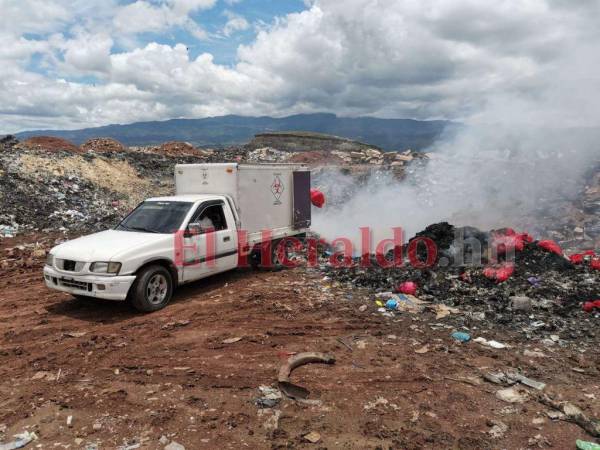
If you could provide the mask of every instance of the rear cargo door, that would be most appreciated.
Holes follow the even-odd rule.
[[[293,171],[293,225],[295,229],[309,228],[311,221],[310,181],[310,171]]]

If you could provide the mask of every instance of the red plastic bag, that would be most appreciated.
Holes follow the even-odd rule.
[[[321,191],[317,189],[311,188],[310,191],[310,195],[312,204],[317,207],[320,208],[325,204],[325,197],[324,195]]]
[[[555,241],[551,240],[543,240],[538,242],[538,246],[542,248],[547,251],[555,253],[559,255],[560,255],[564,254],[561,248]]]
[[[582,310],[588,313],[592,313],[596,306],[595,306],[594,302],[585,302],[583,305]]]
[[[401,283],[397,288],[397,291],[401,293],[411,295],[415,295],[418,287],[416,283],[411,281]]]
[[[496,273],[496,281],[499,283],[503,282],[507,280],[513,275],[514,271],[514,265],[510,264],[505,264],[498,269]]]
[[[503,282],[507,280],[513,275],[514,271],[514,264],[504,264],[498,267],[486,267],[483,271],[483,275],[488,278],[494,280],[498,283]]]
[[[571,263],[577,265],[583,263],[584,259],[584,254],[574,254],[569,256],[569,259]]]
[[[600,270],[600,258],[595,258],[590,261],[590,268],[594,270]]]
[[[596,309],[600,309],[600,300],[597,300],[593,301],[589,301],[584,303],[582,309],[586,312],[590,313],[594,311]]]
[[[533,242],[533,238],[527,233],[517,233],[513,228],[504,228],[506,229],[499,230],[492,233],[492,246],[496,248],[499,255],[503,255],[508,251],[523,251],[525,243]]]

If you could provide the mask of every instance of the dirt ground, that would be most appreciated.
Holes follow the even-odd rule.
[[[485,334],[483,329],[470,331],[510,345],[509,349],[493,349],[471,342],[462,345],[450,337],[453,327],[430,312],[383,317],[367,292],[329,285],[317,271],[298,269],[273,272],[238,270],[179,288],[167,309],[143,316],[123,303],[76,300],[67,295],[47,290],[41,280],[42,259],[30,267],[11,267],[0,270],[0,443],[25,430],[35,431],[39,438],[29,448],[112,448],[139,443],[139,448],[160,449],[173,440],[189,449],[244,448],[327,448],[464,449],[575,448],[575,439],[595,440],[576,424],[547,417],[552,410],[536,400],[537,390],[520,387],[530,398],[523,403],[508,403],[494,396],[503,387],[484,381],[481,375],[494,370],[519,369],[529,377],[548,384],[543,391],[578,405],[589,417],[600,417],[599,351],[580,352],[577,346],[546,346],[509,335]],[[335,365],[307,365],[293,371],[291,380],[311,390],[309,398],[321,401],[308,406],[285,398],[273,408],[260,409],[255,403],[261,385],[274,386],[279,367],[292,352],[323,351],[336,357]],[[19,241],[5,239],[0,244],[2,252]],[[317,432],[318,442],[310,443],[304,435]],[[507,425],[506,431],[492,434]]]

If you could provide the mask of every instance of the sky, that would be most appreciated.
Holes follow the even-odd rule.
[[[600,115],[600,0],[591,0],[239,0],[0,0],[0,134],[38,128],[70,129],[119,123],[176,118],[195,118],[228,114],[282,116],[295,113],[330,112],[343,116],[363,116],[493,122],[508,117],[541,125],[597,126]]]

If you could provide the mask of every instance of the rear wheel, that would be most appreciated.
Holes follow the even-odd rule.
[[[154,265],[145,268],[139,273],[133,286],[130,293],[130,303],[138,310],[144,312],[150,312],[159,310],[165,307],[169,302],[171,298],[173,290],[173,283],[171,275],[167,269],[159,265]]]

